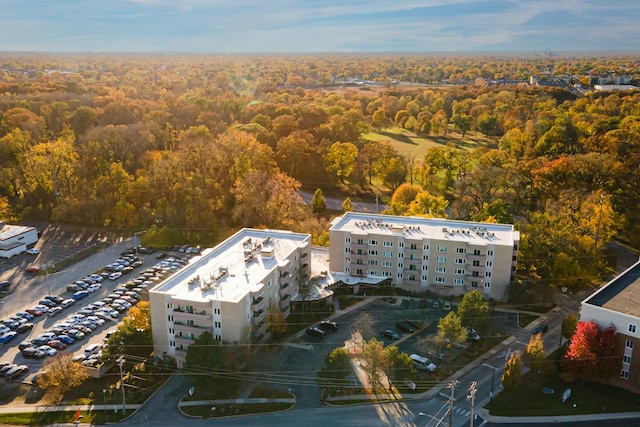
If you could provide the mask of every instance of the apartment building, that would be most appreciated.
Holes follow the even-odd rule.
[[[602,329],[614,326],[617,332],[616,351],[621,357],[621,363],[619,375],[614,378],[607,379],[607,383],[638,393],[640,392],[640,260],[582,302],[581,307],[580,321],[588,322],[595,321]]]
[[[267,315],[270,309],[280,310],[287,317],[290,312],[290,302],[298,293],[299,287],[309,279],[311,268],[311,235],[273,230],[242,229],[214,248],[206,250],[183,270],[170,277],[149,292],[155,355],[168,355],[175,358],[179,368],[183,366],[187,349],[204,330],[212,333],[216,340],[227,343],[262,343],[269,337]]]
[[[506,301],[509,282],[515,277],[520,236],[512,225],[461,221],[433,218],[379,215],[350,212],[333,220],[330,230],[330,269],[332,273],[343,274],[349,278],[362,279],[381,283],[386,280],[398,287],[418,292],[432,291],[444,296],[457,296],[472,290],[478,290],[487,298]]]

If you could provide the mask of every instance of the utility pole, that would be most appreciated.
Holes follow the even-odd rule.
[[[471,402],[470,423],[470,427],[473,427],[474,415],[474,410],[475,396],[477,389],[476,390],[477,382],[473,381],[470,386],[468,398]]]
[[[118,363],[120,375],[120,380],[121,380],[120,384],[122,392],[122,402],[123,418],[126,414],[126,402],[125,389],[123,371],[124,357],[122,356],[118,359]]]
[[[451,390],[450,404],[449,413],[449,427],[453,426],[453,416],[454,396],[455,388],[459,381],[455,380],[451,382],[450,382],[448,386]]]

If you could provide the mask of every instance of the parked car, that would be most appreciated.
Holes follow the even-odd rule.
[[[110,273],[109,279],[113,281],[118,280],[121,276],[122,278],[122,273],[118,271],[111,274]]]
[[[328,331],[326,330],[332,331],[336,331],[338,330],[338,326],[336,322],[328,320],[324,320],[319,323],[319,327],[323,330]]]
[[[48,315],[50,317],[54,317],[61,313],[63,309],[62,307],[54,307],[50,309]]]
[[[10,331],[12,332],[8,332],[0,336],[0,344],[8,343],[10,341],[16,338],[18,334],[14,331]]]
[[[31,341],[29,340],[24,340],[18,345],[18,349],[21,351],[29,347],[32,347],[33,345]]]
[[[53,307],[57,306],[57,305],[54,301],[47,299],[41,299],[38,304],[41,305],[43,305],[50,308]]]
[[[23,350],[22,351],[22,356],[26,358],[41,359],[45,357],[46,353],[43,351],[35,347],[28,347]]]
[[[12,368],[5,373],[5,377],[11,380],[13,380],[26,373],[29,371],[29,367],[25,365],[19,365],[17,366]]]
[[[404,322],[397,322],[395,326],[397,330],[404,332],[410,333],[414,332],[414,330],[412,326]]]
[[[47,343],[47,345],[55,349],[59,350],[63,350],[67,348],[67,344],[57,339],[56,340],[52,340]]]
[[[29,248],[26,252],[31,255],[38,255],[40,252],[40,250],[36,248]]]
[[[415,329],[420,329],[423,327],[423,323],[420,321],[418,321],[411,319],[406,318],[401,321],[409,325]]]
[[[74,339],[68,335],[64,334],[62,334],[57,336],[57,340],[61,341],[66,344],[69,345],[75,343],[75,339]]]
[[[92,293],[102,288],[100,283],[94,283],[87,288],[87,292]]]
[[[30,266],[25,269],[25,272],[30,273],[38,273],[40,270],[41,269],[37,266]]]
[[[40,309],[33,307],[25,309],[25,311],[31,314],[35,317],[39,317],[43,315],[43,313]]]
[[[76,300],[72,298],[68,299],[66,299],[60,303],[60,306],[63,308],[67,308],[75,304],[76,302]]]
[[[0,290],[5,290],[9,288],[10,286],[10,282],[5,280],[6,281],[0,281]]]
[[[81,331],[77,329],[71,329],[67,331],[67,335],[77,341],[82,339],[85,338],[85,334]]]
[[[19,326],[16,328],[16,332],[20,334],[29,332],[30,331],[34,328],[34,324],[29,322]]]
[[[65,300],[62,297],[53,295],[47,295],[43,298],[52,301],[57,304],[59,304],[63,302]]]
[[[416,369],[431,372],[435,372],[437,368],[436,365],[431,362],[426,358],[416,354],[411,354],[410,357]]]
[[[465,327],[467,334],[467,340],[470,341],[479,341],[481,338],[477,331],[476,330],[472,328],[467,326],[468,327]]]
[[[73,299],[78,300],[85,298],[88,294],[88,292],[84,291],[78,291],[73,294]]]
[[[32,320],[34,317],[35,316],[25,311],[21,311],[16,313],[17,316],[24,318],[28,320]]]
[[[47,355],[50,356],[54,356],[56,355],[58,351],[54,348],[46,344],[45,345],[39,346],[38,349],[39,350],[43,352]]]
[[[394,340],[396,340],[400,339],[400,335],[394,331],[389,329],[384,329],[380,331],[380,332],[383,337],[390,338]]]
[[[310,327],[306,329],[306,334],[315,338],[319,339],[323,339],[325,335],[325,333],[323,330],[316,327]]]
[[[4,375],[10,370],[18,366],[18,365],[14,363],[4,364],[8,362],[2,362],[3,364],[0,368],[0,375]]]

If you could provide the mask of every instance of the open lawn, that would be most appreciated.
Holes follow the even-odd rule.
[[[450,144],[459,149],[464,150],[471,150],[479,147],[488,145],[490,141],[482,135],[474,132],[468,132],[463,139],[461,135],[455,132],[449,132],[447,136],[437,135],[430,135],[426,137],[418,136],[414,133],[405,129],[397,127],[393,127],[378,131],[372,131],[362,136],[363,140],[383,142],[381,141],[389,141],[398,152],[406,158],[422,158],[429,148],[440,146],[446,146]]]
[[[608,412],[631,412],[640,411],[640,403],[638,396],[613,387],[590,383],[583,383],[579,381],[569,384],[560,380],[557,375],[549,376],[544,376],[534,371],[529,371],[523,379],[521,388],[500,393],[487,407],[492,415],[503,416],[554,416],[584,414]],[[571,388],[571,396],[566,403],[562,403],[562,395],[567,388]],[[548,395],[542,391],[547,387],[553,389],[554,393]]]

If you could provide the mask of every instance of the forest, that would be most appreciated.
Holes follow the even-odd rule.
[[[0,218],[10,222],[31,219],[126,231],[147,230],[148,237],[169,245],[189,241],[211,246],[240,226],[281,228],[312,233],[316,244],[327,244],[328,214],[304,206],[298,190],[313,192],[318,188],[334,197],[371,200],[378,195],[391,206],[387,213],[447,217],[454,219],[515,223],[522,235],[519,270],[524,274],[568,286],[599,279],[600,270],[611,260],[605,245],[615,238],[637,248],[640,241],[640,91],[593,91],[594,77],[628,76],[633,85],[640,76],[638,56],[557,57],[541,56],[319,56],[99,55],[2,54],[0,66]],[[581,94],[558,87],[529,85],[530,75],[551,81],[560,77],[589,90]],[[416,138],[427,142],[423,151],[415,150]]]

